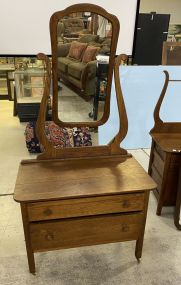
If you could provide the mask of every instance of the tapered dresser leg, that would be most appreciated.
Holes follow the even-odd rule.
[[[143,237],[139,238],[136,242],[135,255],[135,256],[138,261],[139,261],[142,256],[143,241]]]
[[[152,143],[150,153],[149,164],[148,169],[148,173],[151,177],[152,167],[153,160],[154,154],[153,156],[155,145],[155,143],[153,139],[152,138]]]
[[[145,192],[144,197],[144,208],[143,212],[144,214],[142,228],[141,227],[139,237],[136,242],[135,255],[137,260],[139,261],[142,256],[142,252],[144,236],[146,220],[147,216],[148,203],[149,199],[149,192]]]
[[[34,255],[31,244],[31,240],[29,228],[29,222],[28,218],[27,207],[26,203],[21,203],[21,209],[23,224],[24,231],[25,241],[26,246],[27,254],[29,269],[30,273],[35,274],[35,264]]]

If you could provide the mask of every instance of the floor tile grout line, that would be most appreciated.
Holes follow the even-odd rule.
[[[149,158],[150,156],[142,147],[141,149]]]
[[[0,197],[7,196],[11,196],[15,193],[10,193],[6,194],[0,194]]]

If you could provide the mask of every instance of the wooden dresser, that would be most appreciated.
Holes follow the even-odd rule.
[[[160,111],[169,83],[181,82],[180,80],[169,79],[169,73],[166,71],[164,71],[165,75],[165,82],[161,93],[157,103],[155,107],[154,114],[154,127],[151,129],[150,134],[152,138],[152,143],[149,166],[148,173],[154,180],[157,184],[157,188],[154,192],[158,200],[157,215],[161,215],[162,207],[165,206],[175,206],[174,221],[175,225],[177,229],[181,230],[180,219],[181,195],[181,122],[164,122],[160,117]]]
[[[20,202],[22,214],[26,245],[30,272],[35,273],[34,252],[44,251],[75,247],[108,243],[132,240],[136,240],[136,245],[135,254],[137,259],[141,258],[142,249],[148,203],[149,191],[154,189],[156,185],[134,158],[129,158],[126,160],[117,157],[113,158],[96,158],[62,160],[56,161],[42,161],[44,162],[33,161],[28,163],[24,162],[20,165],[15,189],[14,198],[17,202]]]

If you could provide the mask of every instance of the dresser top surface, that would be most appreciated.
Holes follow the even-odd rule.
[[[63,199],[67,199],[83,197],[99,196],[116,194],[138,192],[148,190],[152,190],[156,188],[156,184],[154,182],[134,158],[129,158],[124,161],[115,157],[116,158],[76,159],[72,160],[52,161],[32,162],[30,163],[20,164],[14,194],[14,199],[18,202],[26,202],[41,201]]]
[[[156,134],[151,134],[151,135],[156,142],[161,148],[163,151],[171,153],[180,153],[181,151],[181,134],[179,133],[154,133]]]

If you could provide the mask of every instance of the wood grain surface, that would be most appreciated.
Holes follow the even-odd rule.
[[[14,199],[19,202],[44,201],[48,199],[50,200],[74,198],[107,195],[126,193],[147,190],[153,190],[157,186],[144,170],[134,158],[129,158],[125,161],[121,163],[121,159],[116,158],[96,159],[63,160],[58,162],[54,161],[50,162],[43,161],[42,163],[33,163],[20,165],[14,195]]]

